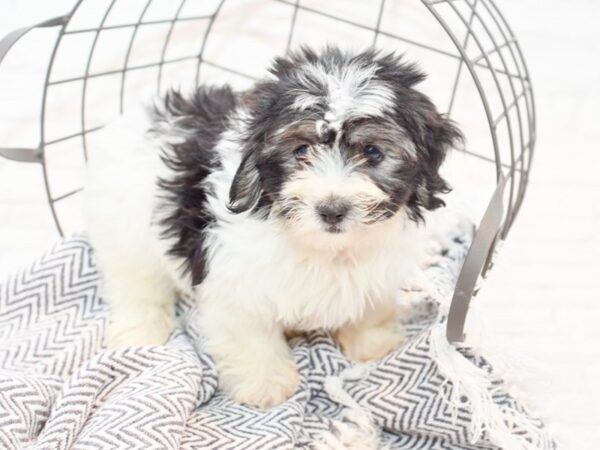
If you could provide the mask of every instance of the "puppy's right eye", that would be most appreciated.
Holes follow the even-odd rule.
[[[374,164],[380,163],[384,156],[381,150],[377,147],[373,145],[367,145],[363,150],[364,155],[365,155],[370,162]]]
[[[296,159],[301,160],[305,159],[308,155],[310,149],[309,145],[305,144],[298,146],[293,152]]]

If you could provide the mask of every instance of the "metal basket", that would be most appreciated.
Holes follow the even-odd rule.
[[[370,45],[402,51],[410,60],[417,60],[430,76],[423,90],[460,125],[466,135],[467,148],[460,149],[462,166],[472,166],[473,177],[487,179],[486,208],[482,208],[481,221],[460,275],[449,313],[447,334],[450,341],[462,341],[465,318],[477,279],[491,267],[494,251],[499,241],[505,240],[523,201],[535,142],[535,109],[530,77],[517,39],[493,0],[327,0],[79,0],[69,14],[9,33],[0,43],[0,64],[12,47],[32,29],[47,29],[53,44],[41,94],[40,139],[37,148],[0,148],[0,155],[18,161],[41,164],[50,209],[60,235],[73,228],[68,219],[77,215],[80,185],[69,185],[67,172],[82,171],[96,131],[142,97],[160,92],[174,83],[192,86],[202,82],[227,82],[242,87],[264,75],[269,59],[301,43],[333,42],[357,47]],[[111,102],[112,106],[98,115],[98,105]],[[58,109],[53,106],[58,91],[62,100]]]

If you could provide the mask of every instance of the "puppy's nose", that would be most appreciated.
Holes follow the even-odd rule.
[[[330,225],[337,225],[344,219],[348,212],[349,208],[347,204],[339,202],[329,203],[320,205],[317,207],[317,211],[324,222]]]

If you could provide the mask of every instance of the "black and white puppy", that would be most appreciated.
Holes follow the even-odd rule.
[[[235,93],[228,87],[200,87],[189,98],[172,91],[151,114],[133,114],[110,127],[102,149],[91,163],[85,203],[89,234],[105,279],[105,292],[111,308],[109,346],[163,344],[175,327],[174,306],[177,291],[193,294],[200,306],[200,331],[206,337],[205,347],[218,367],[221,387],[237,401],[262,407],[279,404],[294,392],[299,376],[284,334],[290,332],[323,329],[333,332],[347,356],[360,361],[380,358],[402,343],[393,300],[418,263],[423,242],[418,225],[425,210],[432,210],[444,204],[438,196],[449,188],[438,172],[447,150],[460,138],[460,133],[415,86],[425,75],[397,56],[370,50],[356,54],[330,47],[320,52],[305,49],[275,61],[270,71],[272,75],[245,93]]]

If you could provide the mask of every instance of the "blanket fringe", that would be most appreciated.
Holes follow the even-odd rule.
[[[534,427],[526,418],[495,403],[493,398],[494,388],[490,375],[485,371],[466,359],[447,339],[445,333],[445,322],[434,326],[431,332],[431,347],[432,357],[440,371],[447,381],[443,387],[450,383],[452,387],[450,395],[444,397],[453,410],[455,421],[459,408],[466,408],[471,412],[470,440],[473,445],[482,439],[484,432],[488,434],[489,441],[501,448],[513,450],[538,450],[538,446],[534,443],[530,442],[516,432],[530,431],[529,436],[536,435]]]
[[[313,445],[314,450],[371,450],[388,449],[381,443],[378,429],[375,425],[368,410],[360,406],[344,389],[344,382],[362,379],[367,375],[369,370],[367,365],[356,365],[345,370],[338,376],[331,376],[326,378],[324,388],[330,399],[346,407],[341,420],[332,420],[329,430],[322,432]]]

